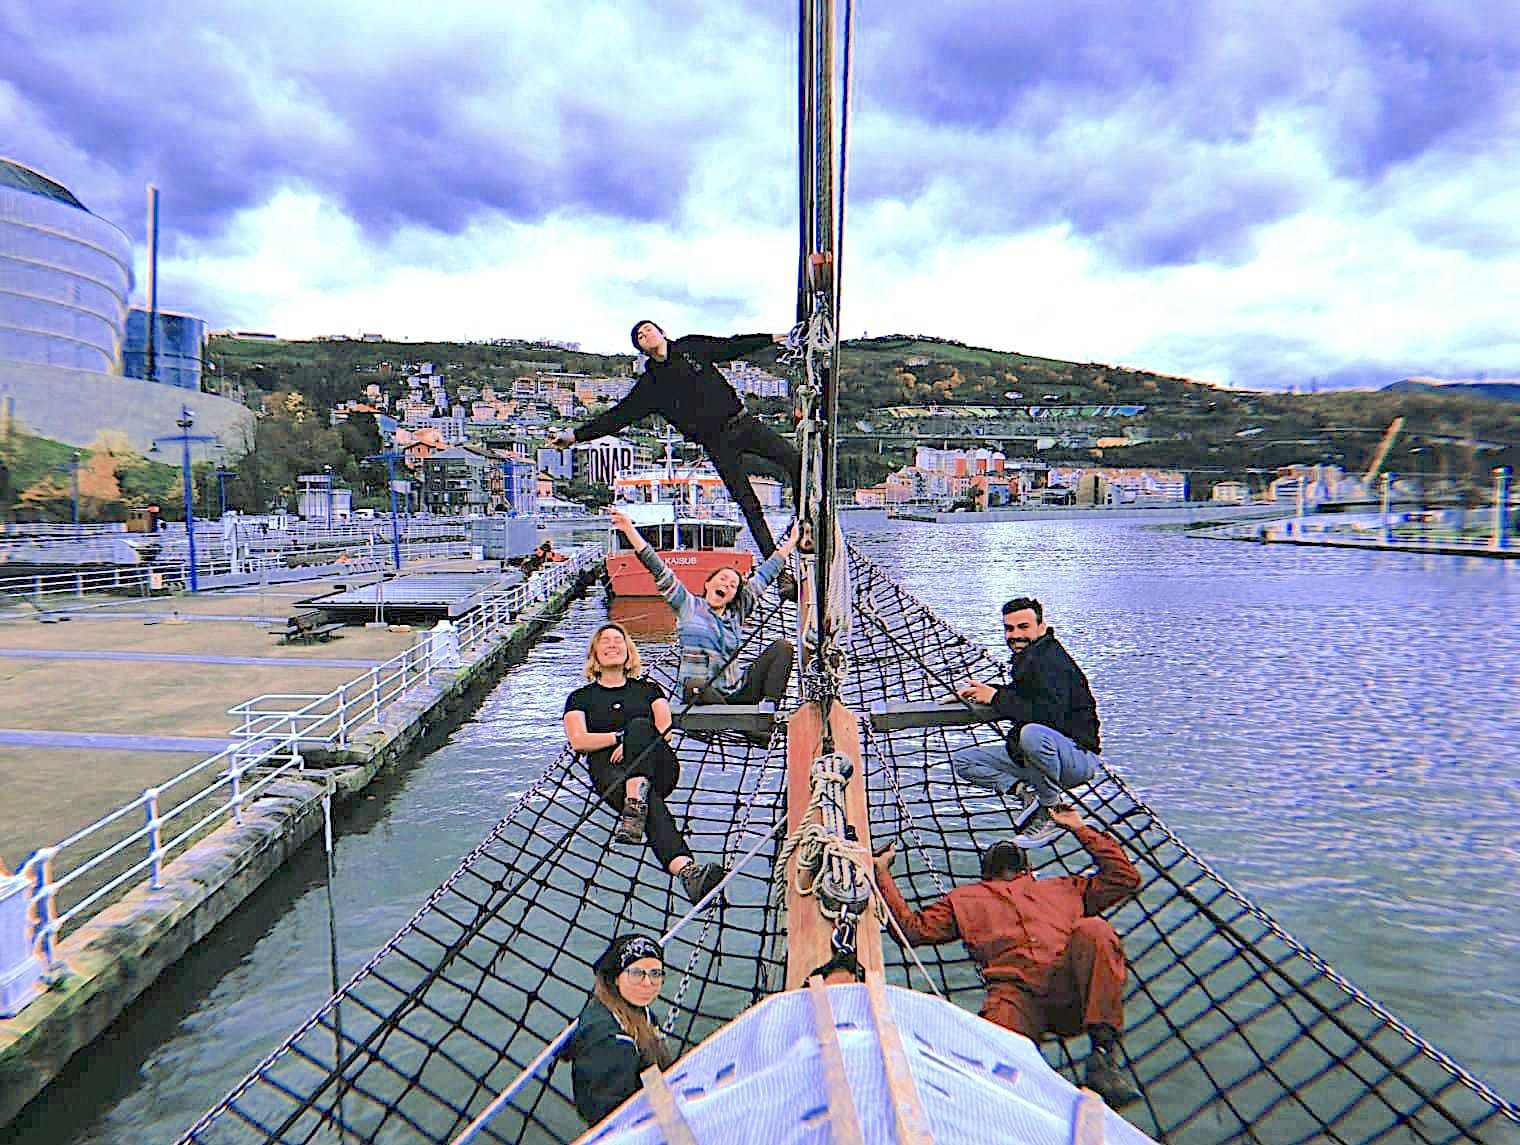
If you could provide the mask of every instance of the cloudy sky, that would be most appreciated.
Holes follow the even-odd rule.
[[[1520,365],[1520,0],[858,0],[841,327],[847,335],[920,332],[1051,357],[1113,362],[1250,387],[1377,385],[1408,375],[1515,377]],[[651,315],[674,332],[780,329],[790,324],[796,274],[795,9],[790,0],[431,0],[13,0],[0,6],[0,154],[45,172],[141,242],[147,182],[162,189],[161,306],[202,314],[213,325],[299,336],[374,331],[395,338],[550,337],[623,352],[633,319]]]

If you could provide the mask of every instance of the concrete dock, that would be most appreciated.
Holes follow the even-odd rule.
[[[170,597],[72,601],[41,611],[27,604],[0,610],[0,858],[13,871],[28,853],[51,845],[228,745],[238,721],[227,710],[263,694],[321,695],[357,678],[426,637],[418,631],[350,626],[326,643],[285,644],[274,635],[306,599],[355,580],[338,572],[327,579]],[[382,721],[353,728],[344,748],[304,748],[308,770],[283,776],[245,809],[241,825],[222,818],[165,867],[159,890],[142,883],[67,934],[57,950],[66,971],[14,1018],[0,1021],[0,1126],[6,1123],[192,944],[201,940],[323,825],[323,795],[349,798],[423,739],[460,721],[596,572],[593,565],[491,637],[465,650],[457,669],[436,671],[389,706]],[[477,567],[456,560],[407,566],[415,569]],[[122,822],[121,834],[142,824],[139,814]]]

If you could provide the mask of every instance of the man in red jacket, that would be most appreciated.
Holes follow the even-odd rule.
[[[1113,1107],[1141,1096],[1120,1070],[1119,1034],[1123,1026],[1122,1002],[1126,968],[1121,942],[1113,927],[1097,915],[1132,894],[1141,885],[1139,872],[1115,840],[1082,821],[1075,809],[1054,810],[1052,819],[1076,837],[1098,863],[1097,874],[1035,879],[1022,849],[1010,841],[996,843],[982,858],[982,881],[958,887],[920,912],[910,909],[889,873],[894,847],[874,858],[879,889],[896,922],[912,945],[937,944],[961,938],[986,981],[988,993],[980,1016],[1037,1041],[1049,1030],[1068,1038],[1086,1029],[1093,1047],[1086,1064],[1085,1083]]]

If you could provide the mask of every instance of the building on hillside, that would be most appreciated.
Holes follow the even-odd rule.
[[[483,451],[469,445],[457,445],[432,454],[422,462],[421,501],[423,509],[429,512],[447,515],[464,515],[489,512],[492,473],[500,474],[499,461]]]
[[[1154,505],[1186,502],[1188,483],[1184,473],[1139,468],[1077,467],[1051,466],[1048,475],[1048,484],[1054,488],[1065,488],[1074,492],[1078,504],[1107,505]]]
[[[398,426],[394,435],[394,446],[405,455],[404,465],[411,470],[420,470],[426,459],[448,448],[449,444],[436,429],[428,427],[413,430],[405,426]]]
[[[1211,493],[1211,500],[1218,503],[1231,504],[1246,504],[1250,502],[1250,493],[1246,483],[1235,481],[1224,481],[1214,484]]]
[[[537,512],[538,492],[537,470],[534,462],[524,457],[494,450],[496,462],[489,475],[488,485],[490,511],[520,516],[532,515]]]
[[[787,380],[741,360],[718,368],[724,377],[732,384],[738,393],[766,397],[786,398],[790,392]]]
[[[574,391],[575,396],[582,405],[589,406],[600,403],[612,403],[622,400],[630,391],[634,383],[631,377],[590,377],[576,384]]]

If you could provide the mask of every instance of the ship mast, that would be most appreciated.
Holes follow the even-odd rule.
[[[816,974],[828,982],[849,981],[882,965],[880,933],[870,909],[869,832],[857,715],[843,704],[841,694],[846,668],[843,646],[850,606],[847,557],[837,525],[835,506],[839,276],[849,61],[849,0],[844,0],[843,83],[836,89],[835,0],[799,0],[799,255],[797,321],[789,347],[796,393],[801,403],[802,502],[798,517],[809,525],[815,553],[805,558],[799,603],[799,645],[802,650],[803,701],[788,721],[788,842],[784,854],[787,882],[787,988],[799,988]]]

